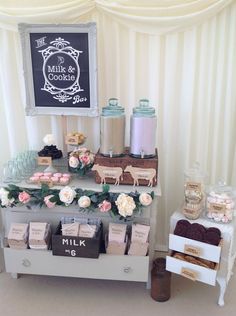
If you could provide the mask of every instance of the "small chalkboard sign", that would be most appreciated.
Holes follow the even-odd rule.
[[[96,23],[85,23],[87,24],[69,25],[54,25],[42,24],[38,25],[26,24],[19,24],[19,30],[21,37],[25,80],[26,94],[26,115],[71,115],[94,116],[98,116],[97,95],[97,76],[96,53]]]

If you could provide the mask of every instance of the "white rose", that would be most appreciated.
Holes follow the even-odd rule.
[[[60,200],[67,205],[71,204],[73,201],[76,195],[76,194],[75,190],[74,190],[68,186],[64,187],[64,188],[60,190],[59,195]]]
[[[43,138],[43,142],[47,145],[51,145],[54,144],[55,140],[53,134],[48,134]]]
[[[133,213],[133,211],[136,207],[135,203],[133,198],[127,195],[128,194],[121,193],[118,197],[115,203],[116,203],[118,210],[119,214],[124,217],[129,216],[131,216]]]
[[[79,164],[79,162],[78,158],[77,158],[73,156],[72,155],[69,159],[69,166],[73,168],[77,168]]]
[[[139,199],[140,203],[144,206],[149,206],[152,202],[152,198],[150,194],[146,193],[141,193],[139,197]]]
[[[83,196],[79,198],[78,203],[79,207],[84,208],[86,208],[90,206],[91,205],[91,201],[89,197],[85,196]]]
[[[14,202],[14,198],[10,199],[8,197],[9,192],[3,188],[1,188],[0,191],[0,195],[1,205],[4,206],[9,206]]]

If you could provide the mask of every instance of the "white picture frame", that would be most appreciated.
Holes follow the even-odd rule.
[[[98,116],[97,77],[96,23],[92,22],[83,24],[29,24],[19,23],[18,28],[21,40],[26,94],[26,115],[55,115]]]

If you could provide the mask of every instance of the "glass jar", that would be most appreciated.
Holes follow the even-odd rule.
[[[154,157],[156,154],[155,148],[156,144],[156,138],[157,118],[155,114],[155,108],[149,106],[149,101],[146,99],[141,99],[139,102],[139,106],[133,108],[133,115],[131,116],[130,129],[130,155],[139,158],[147,158]]]
[[[232,221],[233,219],[235,208],[235,197],[236,199],[235,193],[232,188],[232,187],[226,185],[225,182],[220,181],[216,186],[211,187],[208,191],[206,201],[206,214],[207,218],[220,223],[227,223]]]
[[[167,301],[170,297],[171,287],[171,272],[167,271],[166,268],[166,259],[164,258],[156,258],[153,263],[153,267],[151,273],[151,297],[155,300],[161,302]]]
[[[100,119],[100,153],[105,156],[115,157],[123,155],[125,150],[125,115],[124,108],[118,105],[118,99],[114,98],[110,98],[108,106],[103,107]]]
[[[198,218],[201,214],[204,207],[204,202],[205,198],[204,191],[204,185],[206,177],[206,176],[200,169],[200,165],[196,162],[192,168],[185,172],[185,176],[184,195],[185,198],[184,203],[182,210],[183,213],[185,217],[191,220],[194,220]]]

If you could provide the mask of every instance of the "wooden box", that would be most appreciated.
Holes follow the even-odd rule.
[[[92,170],[95,171],[95,179],[96,183],[100,183],[117,184],[137,185],[150,186],[157,186],[158,159],[157,148],[156,151],[156,156],[152,158],[134,158],[129,155],[129,148],[126,148],[125,155],[120,157],[106,157],[102,155],[98,152],[95,156],[95,161]]]
[[[102,224],[96,233],[94,238],[66,236],[61,236],[61,223],[57,226],[56,234],[52,234],[52,254],[58,256],[80,257],[91,258],[98,258],[101,249],[102,243]]]

